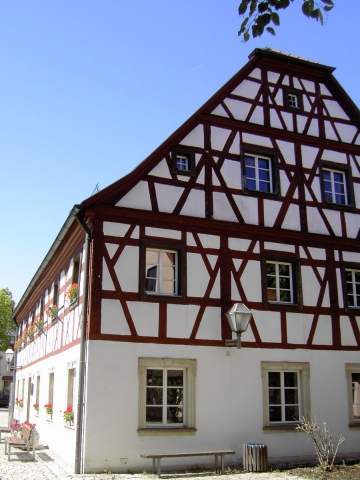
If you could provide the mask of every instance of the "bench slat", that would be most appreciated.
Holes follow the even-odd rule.
[[[199,456],[221,455],[231,454],[235,454],[235,450],[214,450],[212,451],[190,452],[183,452],[168,454],[170,453],[164,453],[158,454],[160,453],[152,454],[142,454],[141,457],[144,458],[161,458],[178,457]]]

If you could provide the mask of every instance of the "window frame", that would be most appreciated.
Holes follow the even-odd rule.
[[[324,160],[320,162],[319,173],[319,180],[321,195],[321,199],[324,207],[332,209],[341,210],[353,210],[355,207],[355,201],[353,184],[352,177],[351,167],[347,165],[328,161]],[[325,188],[324,184],[323,171],[329,171],[338,172],[343,174],[345,179],[344,183],[346,192],[347,202],[346,204],[341,204],[327,201],[325,195]]]
[[[165,434],[192,433],[196,431],[196,375],[197,363],[196,359],[170,358],[146,357],[138,357],[138,364],[139,399],[138,434]],[[169,424],[165,423],[157,424],[146,422],[146,390],[147,386],[146,373],[148,369],[157,369],[166,370],[171,369],[184,371],[184,381],[183,386],[184,390],[183,403],[183,423],[179,424]]]
[[[353,415],[353,411],[352,388],[352,373],[360,373],[360,363],[345,363],[345,372],[347,384],[348,407],[349,427],[360,427],[360,418],[355,418]]]
[[[263,395],[263,430],[295,430],[300,421],[303,416],[308,417],[310,416],[310,362],[289,362],[285,361],[281,362],[266,361],[262,361],[261,364],[262,389]],[[271,372],[298,372],[299,416],[299,421],[289,421],[271,422],[269,416],[269,390],[268,373]]]
[[[195,153],[190,147],[182,146],[177,146],[171,150],[171,169],[173,174],[177,175],[194,176],[195,174]],[[179,155],[187,157],[188,161],[189,168],[187,171],[179,170],[177,167],[176,157]]]
[[[272,198],[281,198],[280,184],[279,169],[274,150],[264,147],[256,145],[248,144],[243,143],[241,151],[241,173],[242,189],[244,193],[250,195],[254,196],[258,196]],[[271,178],[271,182],[272,192],[265,192],[258,190],[252,190],[247,188],[246,183],[245,156],[250,156],[259,157],[263,157],[269,160],[271,172],[270,173]]]
[[[266,304],[267,308],[271,310],[279,310],[279,308],[284,308],[290,310],[297,310],[302,308],[302,294],[301,271],[301,267],[299,258],[296,255],[289,252],[283,252],[267,250],[263,252],[263,256],[261,260],[262,293],[263,304]],[[267,276],[266,267],[268,262],[275,263],[291,264],[292,270],[291,280],[292,292],[292,302],[274,301],[268,300],[267,289]]]
[[[303,102],[303,93],[301,90],[293,88],[287,87],[283,87],[283,101],[285,108],[290,110],[295,113],[296,112],[300,113],[304,111]],[[290,104],[289,99],[289,95],[293,95],[297,97],[297,99],[298,107],[295,107]]]
[[[355,271],[360,271],[360,263],[356,263],[344,262],[341,268],[342,285],[344,306],[347,312],[356,313],[360,312],[360,304],[357,306],[353,306],[349,305],[347,294],[347,290],[346,271],[350,270]]]
[[[186,251],[183,242],[171,239],[163,239],[145,238],[141,241],[139,253],[140,257],[139,266],[139,289],[140,295],[144,298],[158,300],[170,298],[174,301],[183,302],[186,295],[186,288],[187,284],[186,275]],[[177,252],[177,279],[178,293],[173,295],[147,292],[145,288],[146,284],[146,249],[151,249]]]

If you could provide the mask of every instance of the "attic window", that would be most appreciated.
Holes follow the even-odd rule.
[[[172,151],[172,164],[173,170],[175,174],[184,175],[193,175],[195,168],[195,154],[191,151],[186,148],[178,148]]]
[[[292,110],[296,110],[300,111],[303,110],[302,95],[301,91],[296,90],[292,89],[284,89],[284,103],[286,107]]]

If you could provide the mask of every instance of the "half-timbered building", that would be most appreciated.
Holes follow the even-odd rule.
[[[302,416],[315,417],[346,437],[341,454],[351,456],[359,455],[360,425],[360,209],[360,112],[333,75],[334,68],[266,49],[255,49],[246,65],[188,120],[131,173],[74,208],[15,310],[18,327],[15,417],[37,423],[41,439],[78,471],[132,470],[149,468],[141,453],[222,448],[234,448],[240,461],[241,443],[253,441],[267,443],[271,458],[283,461],[311,455],[311,444],[295,428]],[[246,305],[253,314],[239,350],[226,345],[232,335],[225,315],[236,302]],[[73,420],[63,412],[72,406]]]

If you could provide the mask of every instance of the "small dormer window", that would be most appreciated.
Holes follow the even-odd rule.
[[[298,109],[299,107],[299,100],[297,94],[292,93],[288,93],[288,103],[290,107]]]
[[[185,148],[181,148],[179,147],[172,151],[172,165],[174,173],[180,175],[193,175],[195,170],[195,153],[189,149]]]
[[[292,110],[296,110],[300,111],[303,110],[302,95],[301,91],[299,91],[292,89],[284,89],[284,103],[286,107]]]

